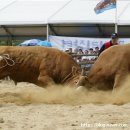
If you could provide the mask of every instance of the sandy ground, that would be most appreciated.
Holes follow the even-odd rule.
[[[0,130],[99,130],[121,130],[119,129],[126,130],[130,130],[130,99],[128,91],[122,96],[125,98],[122,98],[121,94],[114,96],[116,97],[110,97],[112,96],[110,92],[97,92],[93,93],[85,92],[77,92],[72,89],[64,88],[61,89],[62,86],[55,86],[54,88],[46,90],[36,86],[32,84],[24,83],[19,83],[16,87],[13,82],[2,81],[0,84]],[[117,103],[119,105],[113,105]]]

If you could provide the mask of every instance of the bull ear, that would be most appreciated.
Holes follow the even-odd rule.
[[[74,65],[72,68],[72,73],[75,77],[76,74],[77,76],[78,70]]]
[[[82,69],[81,76],[85,76],[85,71],[86,70]]]
[[[1,57],[0,55],[0,61],[4,60],[3,59],[2,55]]]

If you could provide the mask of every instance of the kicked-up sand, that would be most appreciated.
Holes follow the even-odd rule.
[[[106,92],[100,91],[90,92],[86,90],[77,91],[71,87],[55,86],[47,88],[48,89],[41,88],[35,85],[27,83],[19,83],[16,87],[12,81],[1,81],[0,86],[0,130],[87,130],[96,130],[100,129],[101,130],[130,130],[130,91],[128,83],[125,83],[121,89],[116,93],[112,94],[112,92]]]

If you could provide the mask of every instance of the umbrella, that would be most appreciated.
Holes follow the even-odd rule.
[[[41,41],[36,45],[40,46],[51,47],[52,47],[51,43],[46,41]]]
[[[38,43],[42,41],[38,39],[29,39],[31,40],[27,40],[22,43],[21,43],[17,46],[37,46]]]
[[[27,40],[22,43],[21,43],[17,46],[39,46],[52,47],[51,43],[46,41],[44,41],[37,39],[30,39],[32,40]]]

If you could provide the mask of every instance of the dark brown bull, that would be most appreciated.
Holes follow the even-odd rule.
[[[44,47],[16,47],[8,46],[10,47],[5,46],[1,46],[0,49],[0,79],[4,78],[4,77],[8,76],[13,80],[16,82],[28,82],[36,84],[36,85],[44,87],[49,85],[56,84],[61,84],[76,85],[77,81],[78,82],[81,75],[81,69],[77,63],[72,59],[72,57],[65,53],[57,49]]]
[[[127,77],[130,73],[130,44],[126,44],[124,45],[119,45],[113,46],[109,48],[103,52],[101,54],[93,65],[88,75],[88,82],[87,84],[85,80],[86,86],[86,87],[91,88],[91,87],[93,88],[105,90],[111,90],[119,88],[119,86],[121,86]],[[82,83],[84,82],[80,80]]]

